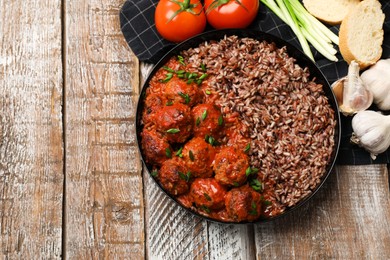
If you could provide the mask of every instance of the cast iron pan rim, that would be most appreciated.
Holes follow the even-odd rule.
[[[180,207],[184,209],[191,214],[212,222],[222,224],[234,224],[241,225],[263,223],[276,220],[289,214],[308,202],[321,188],[332,171],[336,162],[338,152],[340,147],[341,131],[340,117],[338,105],[334,94],[327,79],[315,63],[311,60],[301,51],[289,43],[273,35],[260,31],[248,29],[226,29],[222,30],[214,30],[203,33],[189,39],[177,45],[168,52],[158,61],[149,74],[143,85],[140,95],[138,99],[136,117],[136,135],[138,147],[142,161],[146,168],[149,175],[161,190]],[[311,77],[316,76],[316,82],[323,84],[325,93],[334,111],[335,119],[337,123],[334,136],[335,142],[335,146],[329,162],[326,168],[326,173],[321,177],[321,181],[311,193],[292,207],[287,209],[281,214],[271,218],[261,218],[255,221],[233,222],[216,220],[198,213],[180,204],[171,194],[167,193],[155,178],[150,173],[152,168],[146,163],[142,151],[140,134],[142,127],[140,124],[144,104],[143,101],[147,87],[153,75],[174,55],[178,55],[180,51],[195,47],[205,41],[222,39],[225,36],[236,35],[241,38],[248,37],[256,39],[261,41],[274,42],[278,48],[286,46],[288,54],[296,59],[298,64],[302,67],[308,67],[310,71]]]

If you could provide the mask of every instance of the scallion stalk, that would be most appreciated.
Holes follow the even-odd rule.
[[[301,29],[298,24],[297,20],[290,6],[288,1],[278,0],[276,0],[283,14],[287,21],[287,23],[296,35],[301,45],[304,52],[310,59],[314,60],[314,58],[307,41],[303,34],[302,33]]]
[[[261,0],[261,2],[277,15],[280,19],[288,25],[296,35],[301,45],[302,49],[307,56],[313,60],[314,59],[308,43],[309,41],[316,50],[329,60],[333,61],[337,61],[336,55],[337,50],[332,47],[332,42],[338,45],[339,37],[335,34],[323,24],[310,14],[302,5],[298,0]]]
[[[302,5],[299,1],[300,0],[288,0],[294,8],[295,10],[299,11],[306,17],[310,20],[312,26],[316,28],[322,32],[325,35],[334,43],[337,45],[339,44],[339,40],[338,36],[334,33],[316,18],[309,13]]]

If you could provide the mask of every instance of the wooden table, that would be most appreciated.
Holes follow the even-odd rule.
[[[0,259],[143,259],[306,259],[390,259],[390,206],[389,171],[386,165],[354,166],[338,166],[323,187],[307,205],[290,215],[274,222],[254,225],[221,225],[208,222],[188,214],[166,198],[142,168],[135,137],[135,107],[141,84],[150,69],[148,65],[140,64],[127,45],[120,30],[118,14],[124,0],[80,0],[76,1],[44,0],[0,1]]]

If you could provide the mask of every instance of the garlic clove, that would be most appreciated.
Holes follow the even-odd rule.
[[[384,59],[380,60],[374,65],[367,70],[362,73],[361,78],[366,87],[369,91],[373,93],[374,102],[378,107],[379,109],[384,110],[390,110],[390,58],[388,59]]]
[[[390,146],[390,116],[386,116],[380,113],[373,111],[367,110],[365,111],[360,111],[353,117],[352,122],[353,133],[351,138],[351,142],[356,144],[362,147],[370,153],[372,158],[375,160],[377,155],[386,151]]]
[[[344,83],[346,79],[346,77],[344,77],[334,82],[331,86],[331,87],[333,91],[339,106],[341,106],[343,102],[343,93]]]
[[[371,92],[367,90],[364,84],[359,75],[359,67],[358,62],[352,61],[348,68],[348,75],[345,77],[338,80],[332,84],[332,88],[338,102],[340,110],[346,116],[355,114],[359,111],[365,110],[370,107],[373,101],[373,96]]]

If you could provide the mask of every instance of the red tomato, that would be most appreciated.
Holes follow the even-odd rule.
[[[258,12],[259,6],[259,0],[205,0],[205,4],[207,20],[211,26],[217,29],[232,28],[244,28],[250,25],[255,18]]]
[[[204,31],[206,24],[206,17],[200,0],[160,0],[156,7],[155,16],[155,20],[156,28],[163,38],[173,42],[179,42],[183,41]]]

